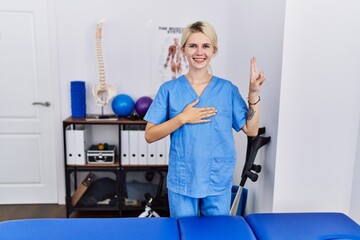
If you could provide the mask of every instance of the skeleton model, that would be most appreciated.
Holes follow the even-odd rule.
[[[110,100],[116,95],[117,89],[114,85],[106,84],[105,78],[104,63],[102,53],[102,48],[101,44],[102,36],[102,28],[105,21],[105,19],[101,19],[97,24],[96,33],[96,52],[99,70],[99,85],[93,85],[92,92],[93,95],[95,99],[96,105],[102,107],[102,116],[103,114],[103,107],[107,105]]]

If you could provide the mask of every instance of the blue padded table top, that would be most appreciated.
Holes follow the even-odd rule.
[[[129,240],[133,239],[140,240],[179,240],[179,234],[176,219],[168,218],[93,218],[73,219],[42,219],[16,220],[0,222],[0,240],[66,240],[70,239],[79,240]]]
[[[360,226],[349,217],[342,213],[260,213],[256,214],[251,214],[245,217],[250,226],[259,240],[328,240],[332,239],[343,240],[360,240]]]
[[[243,217],[239,216],[203,216],[201,217],[186,217],[178,219],[180,235],[181,240],[224,240],[238,239],[241,240],[256,240],[256,239],[251,229]]]

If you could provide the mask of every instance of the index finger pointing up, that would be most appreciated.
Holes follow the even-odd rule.
[[[252,57],[251,59],[250,68],[250,72],[251,74],[255,74],[257,71],[256,61],[256,57]]]

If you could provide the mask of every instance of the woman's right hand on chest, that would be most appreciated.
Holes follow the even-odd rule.
[[[200,99],[196,99],[196,100],[186,106],[182,113],[181,113],[179,117],[181,118],[184,124],[188,124],[186,123],[192,124],[203,123],[210,122],[211,121],[210,117],[215,116],[217,112],[217,110],[213,107],[194,107],[198,104],[199,100]]]

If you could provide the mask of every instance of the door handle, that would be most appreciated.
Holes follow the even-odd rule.
[[[46,101],[47,102],[33,102],[32,105],[41,105],[47,107],[49,107],[51,105],[50,102]]]

